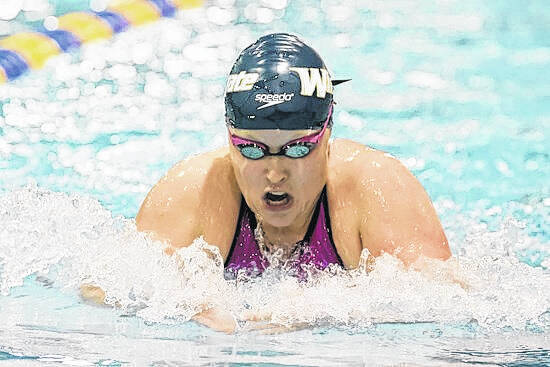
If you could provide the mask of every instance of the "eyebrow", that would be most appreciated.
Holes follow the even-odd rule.
[[[293,144],[305,139],[311,140],[316,138],[314,137],[321,135],[325,129],[322,130],[291,140],[280,146],[279,149],[272,152],[271,147],[263,143],[249,139],[244,138],[231,134],[233,139],[237,140],[237,145],[244,144],[254,144],[259,146],[268,151],[272,154],[276,154],[276,153],[281,151],[285,147]],[[313,143],[315,144],[318,143],[320,139],[315,139],[318,141]],[[309,143],[310,141],[305,140]]]
[[[242,144],[253,144],[261,146],[267,149],[271,148],[267,145],[261,142],[245,138],[241,137],[230,132],[231,136],[231,138],[237,140],[237,145]]]
[[[237,145],[242,144],[254,144],[262,147],[271,153],[279,151],[284,147],[291,144],[296,141],[302,139],[303,137],[298,138],[287,142],[286,143],[276,147],[273,147],[261,142],[250,139],[244,138],[230,133],[234,139],[241,140],[237,142]],[[279,148],[278,150],[274,148]]]

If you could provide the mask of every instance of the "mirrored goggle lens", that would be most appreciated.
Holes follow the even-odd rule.
[[[308,145],[299,144],[295,144],[295,145],[288,146],[285,150],[284,154],[289,157],[292,158],[299,158],[304,157],[310,153],[311,149]]]
[[[264,154],[263,150],[259,147],[254,145],[250,145],[246,146],[239,146],[239,149],[242,155],[247,158],[252,159],[258,159],[263,158]]]

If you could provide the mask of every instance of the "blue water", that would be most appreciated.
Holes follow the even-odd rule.
[[[118,361],[156,365],[172,362],[191,365],[202,358],[203,363],[265,365],[364,365],[410,362],[420,365],[471,363],[512,366],[550,363],[548,347],[550,303],[534,290],[548,286],[550,247],[550,166],[549,162],[550,130],[550,12],[545,1],[513,2],[450,1],[300,1],[261,3],[211,1],[202,9],[119,35],[112,41],[92,45],[53,61],[44,68],[0,88],[0,191],[5,197],[5,218],[37,221],[37,227],[63,230],[63,224],[53,220],[72,198],[54,197],[36,191],[13,202],[17,188],[30,184],[42,190],[82,195],[87,200],[98,200],[106,210],[76,208],[74,214],[97,229],[99,240],[109,244],[108,226],[94,220],[93,215],[133,218],[149,188],[176,162],[192,154],[212,149],[225,143],[222,100],[226,74],[239,50],[263,33],[282,30],[300,35],[318,49],[335,78],[352,78],[352,82],[335,88],[336,112],[333,136],[352,139],[390,153],[407,165],[428,191],[442,220],[454,254],[472,269],[484,270],[493,265],[475,260],[493,258],[502,277],[469,301],[472,308],[495,307],[500,320],[466,320],[468,304],[462,303],[455,319],[441,321],[443,312],[427,309],[395,323],[374,306],[372,321],[358,316],[350,325],[320,326],[280,336],[221,336],[190,323],[177,326],[151,323],[133,315],[122,319],[116,310],[82,304],[75,289],[62,282],[44,286],[6,255],[16,242],[31,246],[32,229],[8,233],[0,243],[0,275],[26,278],[25,283],[0,298],[0,313],[12,312],[10,327],[0,338],[0,360],[24,358],[42,363],[75,363],[77,357],[101,365],[117,365]],[[49,247],[63,252],[63,238],[73,238],[73,229],[61,234],[39,233],[37,257]],[[537,314],[525,304],[518,305],[516,314],[504,306],[515,294],[549,310],[531,321],[520,315]],[[84,8],[89,1],[50,1],[49,16]],[[38,28],[42,20],[28,20],[23,12],[8,22],[15,30]],[[397,314],[406,314],[408,305],[388,296]],[[134,348],[142,352],[120,354],[109,342]],[[410,292],[411,300],[420,302],[431,293]],[[168,351],[163,355],[146,346],[148,342]],[[32,203],[42,207],[29,214],[23,210]],[[325,350],[327,345],[335,347],[330,360]],[[34,340],[35,348],[26,347],[23,340]],[[510,294],[509,300],[500,299],[498,294]],[[33,264],[32,256],[20,263]]]

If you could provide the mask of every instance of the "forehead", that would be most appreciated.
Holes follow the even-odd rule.
[[[231,133],[239,137],[263,143],[266,145],[273,147],[281,146],[288,142],[317,132],[319,130],[289,130],[275,129],[255,130],[241,129],[229,128]]]

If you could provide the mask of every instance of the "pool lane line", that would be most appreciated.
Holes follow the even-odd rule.
[[[177,10],[197,8],[203,6],[203,0],[112,0],[105,11],[96,12],[92,11],[78,11],[59,16],[57,29],[52,31],[45,30],[21,32],[0,39],[0,83],[14,80],[32,69],[40,69],[49,58],[72,49],[80,47],[84,43],[96,40],[111,38],[114,34],[124,31],[132,26],[137,26],[151,22],[163,17],[173,17]]]

